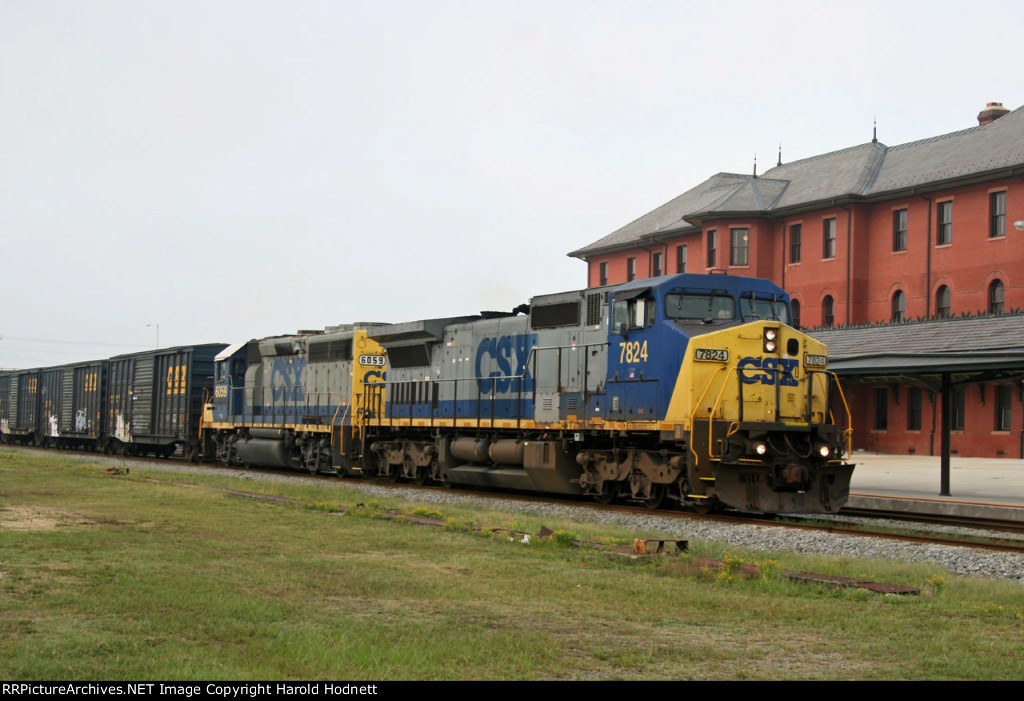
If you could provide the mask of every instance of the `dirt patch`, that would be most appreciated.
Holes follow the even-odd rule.
[[[34,506],[12,506],[0,508],[0,528],[16,530],[26,530],[45,531],[54,530],[59,527],[73,525],[83,525],[91,523],[89,520],[64,509]]]

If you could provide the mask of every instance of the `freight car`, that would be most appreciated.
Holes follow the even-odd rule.
[[[107,361],[107,378],[103,403],[104,435],[100,447],[104,452],[133,455],[154,455],[168,457],[180,449],[187,459],[200,459],[199,433],[204,404],[214,389],[214,359],[227,345],[220,343],[177,347],[116,356]]]
[[[262,464],[413,480],[590,495],[603,502],[621,498],[639,501],[654,509],[668,499],[708,510],[724,504],[743,510],[778,513],[836,511],[846,502],[853,467],[842,460],[849,447],[849,415],[821,344],[790,326],[789,296],[771,282],[743,277],[682,274],[599,288],[536,297],[517,311],[385,325],[363,324],[326,333],[272,338],[231,347],[218,356],[215,396],[204,419],[203,448],[228,464]],[[834,411],[844,418],[845,430],[835,423]]]
[[[213,359],[225,344],[207,344],[164,349],[121,355],[110,359],[52,367],[0,373],[0,440],[5,443],[33,444],[48,447],[91,449],[110,453],[169,456],[181,447],[186,455],[198,457],[198,434],[203,405],[213,390]]]

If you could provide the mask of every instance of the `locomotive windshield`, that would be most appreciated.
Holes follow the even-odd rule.
[[[735,318],[735,300],[729,294],[710,292],[671,292],[665,296],[665,312],[667,317],[671,319],[687,320],[718,321],[731,320]]]
[[[764,293],[760,296],[753,292],[743,294],[740,300],[740,310],[744,321],[769,320],[779,321],[789,324],[790,320],[788,305],[785,300],[776,295],[769,295]]]

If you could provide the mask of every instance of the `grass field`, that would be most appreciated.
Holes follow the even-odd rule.
[[[632,560],[534,538],[529,544],[464,530],[465,523],[539,531],[540,516],[462,508],[444,511],[451,525],[441,529],[374,517],[376,503],[340,516],[329,505],[364,503],[368,497],[326,482],[306,487],[186,475],[180,480],[299,497],[299,503],[269,503],[195,486],[147,481],[144,474],[105,476],[98,465],[63,456],[0,448],[0,678],[7,680],[367,679],[1021,679],[1024,675],[1024,586],[951,576],[936,566],[744,552],[704,543],[691,543],[694,554],[768,564],[762,574],[749,578],[701,567],[687,557]],[[790,568],[921,586],[921,596],[896,596],[792,583],[780,575]],[[628,542],[640,533],[548,519],[542,524],[592,540]],[[412,512],[418,505],[396,502],[383,505]]]

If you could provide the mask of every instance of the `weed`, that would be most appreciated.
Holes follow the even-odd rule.
[[[455,517],[447,517],[445,520],[445,529],[451,531],[463,532],[468,531],[473,531],[473,524],[471,523]]]
[[[571,532],[563,530],[556,530],[547,538],[550,542],[560,547],[575,547],[576,535]]]
[[[439,520],[445,520],[445,515],[437,510],[425,507],[417,507],[411,513],[415,516]]]

